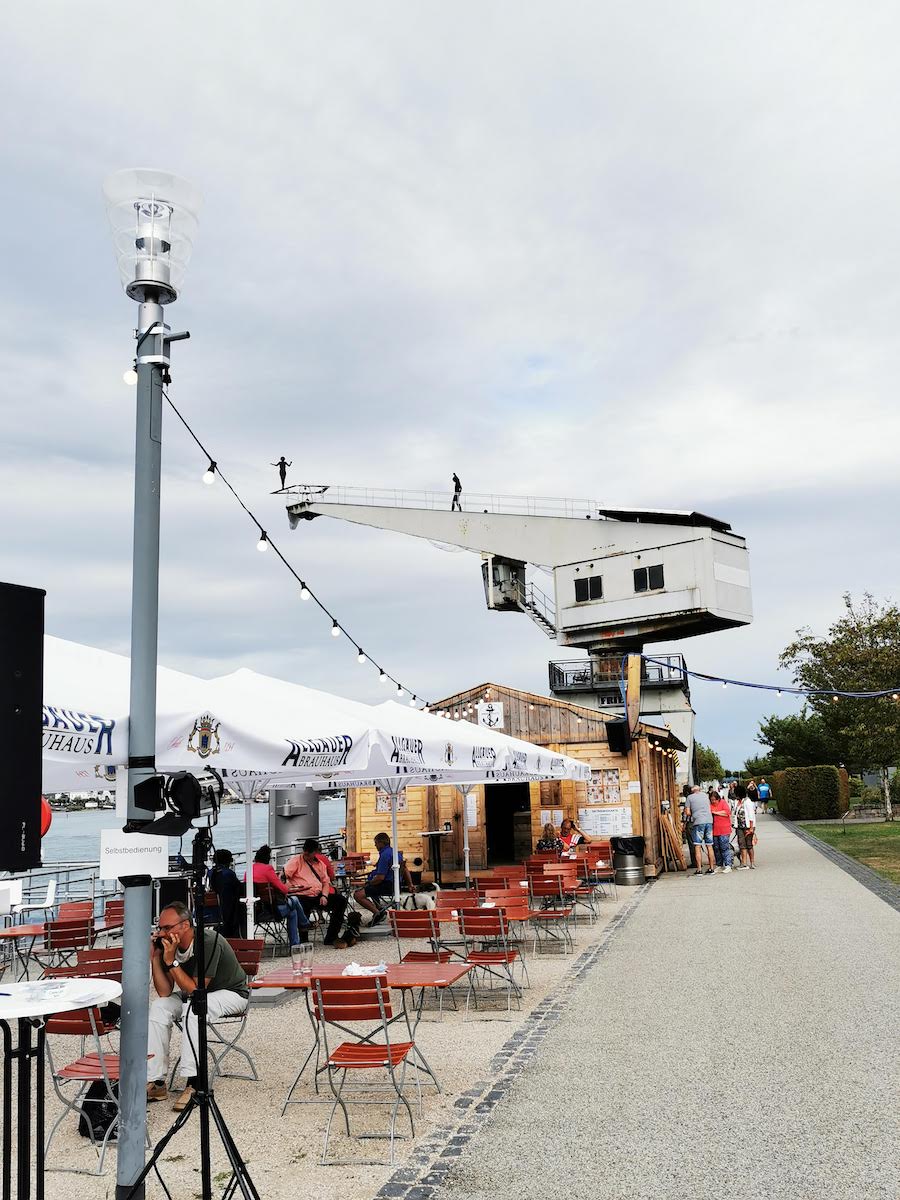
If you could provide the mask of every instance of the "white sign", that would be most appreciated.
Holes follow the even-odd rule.
[[[478,724],[490,728],[501,729],[504,723],[504,704],[493,702],[482,702],[477,705]]]
[[[540,821],[541,825],[552,824],[558,828],[562,822],[564,813],[562,809],[550,809],[546,810],[542,809],[540,812]]]
[[[633,794],[641,794],[641,784],[639,780],[632,780],[628,782],[627,789],[628,793]]]
[[[631,807],[626,805],[617,806],[608,805],[598,808],[579,809],[579,824],[588,836],[604,837],[629,835],[633,832]]]
[[[478,813],[477,796],[471,792],[466,795],[466,810],[467,828],[474,829],[478,827]]]
[[[99,864],[99,875],[102,880],[113,880],[124,876],[146,875],[156,879],[168,875],[168,837],[133,833],[125,833],[118,829],[102,829]]]

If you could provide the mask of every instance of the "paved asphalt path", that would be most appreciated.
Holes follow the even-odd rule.
[[[897,1049],[900,1014],[900,915],[773,818],[761,817],[757,870],[705,877],[668,876],[650,887],[604,955],[578,984],[565,1011],[479,1136],[473,1138],[433,1200],[581,1200],[679,1200],[710,1197],[738,1200],[897,1200],[900,1195],[900,1060]]]

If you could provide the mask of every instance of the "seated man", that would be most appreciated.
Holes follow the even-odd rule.
[[[348,899],[337,893],[333,885],[334,867],[330,860],[322,853],[320,844],[317,840],[310,838],[303,843],[302,853],[289,859],[284,868],[286,882],[308,915],[315,909],[328,911],[329,921],[323,941],[325,945],[333,945],[337,943]]]
[[[275,893],[279,893],[277,907],[279,914],[287,919],[289,944],[293,946],[308,942],[309,920],[297,897],[290,895],[288,889],[278,877],[271,865],[271,851],[269,846],[264,844],[257,851],[254,858],[252,879],[254,884],[269,884]]]
[[[197,986],[194,947],[195,934],[189,909],[180,902],[174,902],[161,911],[158,923],[151,939],[151,969],[153,983],[159,998],[151,1002],[148,1037],[148,1100],[156,1101],[168,1099],[169,1044],[172,1026],[177,1016],[182,1018],[182,1041],[180,1072],[186,1079],[186,1086],[173,1105],[175,1112],[185,1108],[195,1088],[197,1072],[198,1022],[190,1007],[188,999]],[[247,1006],[249,994],[247,978],[227,940],[215,930],[204,930],[205,976],[209,1017],[213,1019],[240,1014]]]
[[[229,850],[223,848],[215,850],[213,867],[208,871],[208,883],[211,890],[216,893],[219,903],[219,929],[225,938],[240,938],[245,936],[243,921],[244,913],[241,901],[241,886],[233,868],[233,856]]]
[[[359,906],[372,914],[372,925],[385,918],[386,910],[375,903],[375,899],[393,896],[393,851],[389,836],[382,831],[374,837],[374,844],[378,853],[378,859],[374,870],[369,873],[366,884],[354,892],[354,899]],[[399,863],[401,879],[410,892],[416,892],[402,853],[398,851],[397,855]]]

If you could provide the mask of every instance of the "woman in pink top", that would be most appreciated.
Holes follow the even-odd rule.
[[[289,942],[291,946],[307,942],[308,938],[309,920],[298,899],[288,893],[288,889],[280,880],[271,865],[271,851],[269,845],[263,845],[256,852],[252,869],[252,880],[254,885],[267,884],[272,888],[273,898],[277,895],[278,899],[275,905],[276,911],[287,920]]]

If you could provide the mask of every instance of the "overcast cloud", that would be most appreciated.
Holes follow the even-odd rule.
[[[469,491],[593,497],[608,504],[697,508],[724,518],[749,539],[756,617],[751,627],[680,644],[695,669],[774,681],[778,653],[800,624],[823,629],[838,613],[843,589],[895,597],[900,293],[898,9],[890,3],[639,4],[203,3],[148,7],[36,2],[6,12],[0,62],[6,119],[0,158],[0,316],[4,377],[0,578],[47,588],[47,632],[123,652],[128,647],[134,392],[122,385],[136,312],[119,287],[99,189],[105,174],[122,166],[158,165],[187,176],[206,196],[185,292],[168,317],[193,340],[175,346],[172,395],[298,568],[366,648],[421,695],[437,697],[488,679],[545,692],[551,645],[526,618],[486,612],[476,558],[321,519],[290,534],[269,463],[286,453],[295,480],[442,489],[455,468]],[[169,666],[211,675],[245,665],[362,699],[380,700],[384,691],[298,593],[220,486],[200,485],[205,463],[174,420],[166,419],[160,658]],[[697,735],[734,764],[753,751],[756,723],[777,702],[696,685]]]

